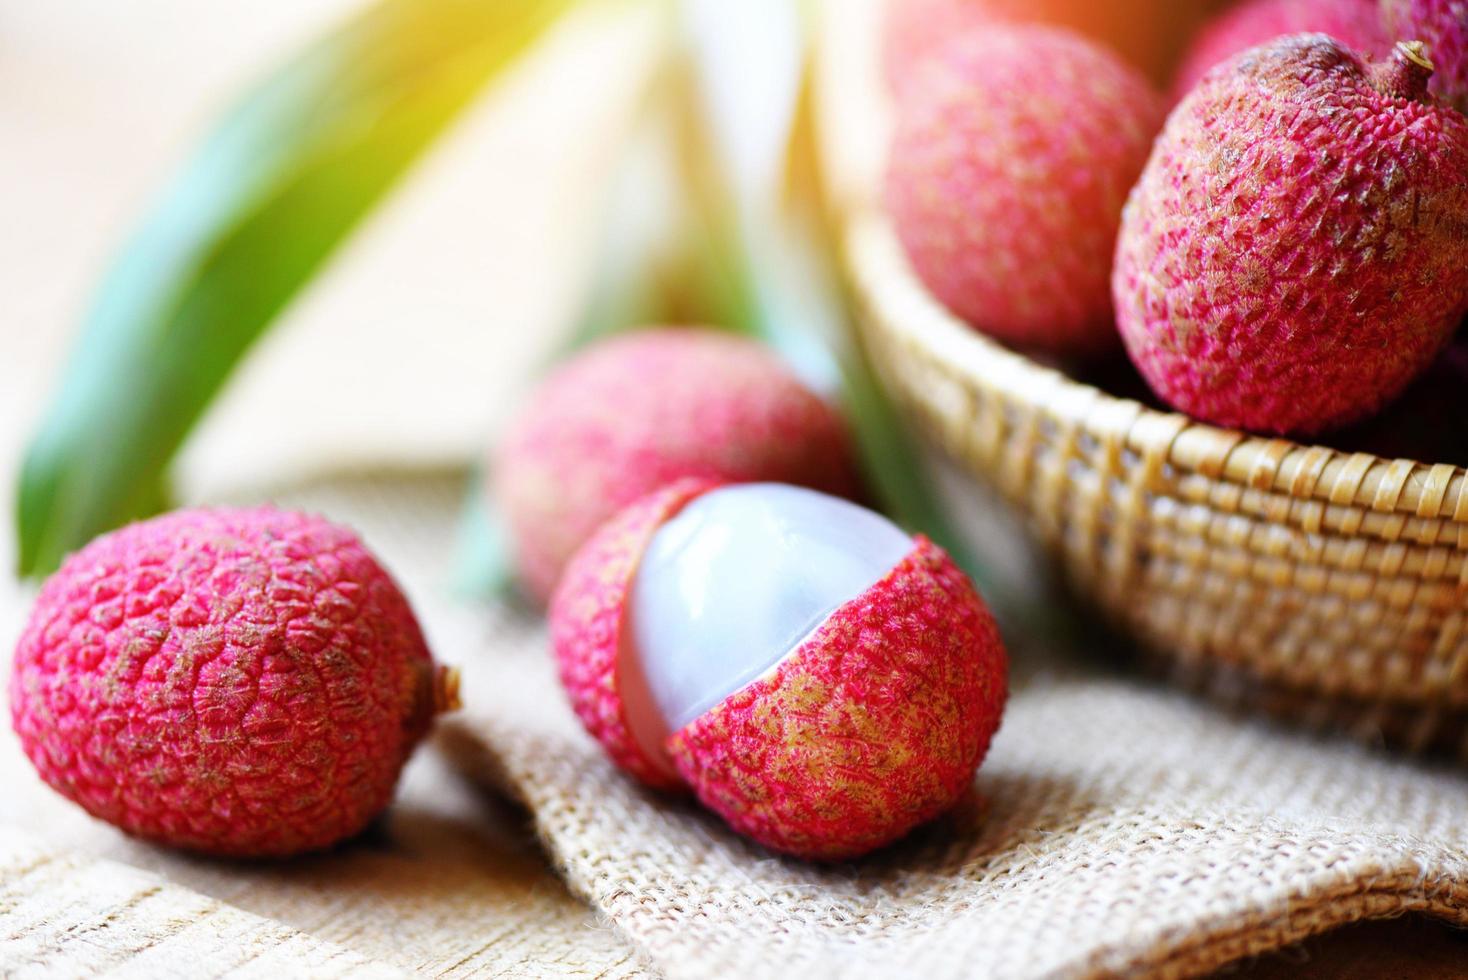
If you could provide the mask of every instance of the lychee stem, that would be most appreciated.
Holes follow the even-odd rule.
[[[458,710],[462,705],[460,698],[460,671],[455,667],[440,667],[436,672],[433,690],[433,712],[437,714]]]
[[[1435,70],[1424,43],[1417,40],[1397,42],[1390,60],[1372,65],[1372,84],[1379,92],[1390,97],[1422,101],[1426,96],[1429,81]]]

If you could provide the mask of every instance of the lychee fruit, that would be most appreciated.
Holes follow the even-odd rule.
[[[892,87],[900,91],[920,63],[958,33],[999,24],[1038,24],[1069,29],[1121,55],[1123,59],[1160,85],[1169,78],[1179,52],[1206,15],[1205,5],[1193,0],[976,0],[889,0],[885,18],[882,55],[885,73]]]
[[[1006,691],[1006,656],[993,620],[970,582],[945,553],[923,537],[910,537],[873,511],[814,491],[775,483],[723,485],[688,479],[668,486],[624,509],[578,552],[552,601],[551,630],[562,678],[578,716],[618,764],[654,788],[687,788],[734,829],[777,851],[808,859],[842,861],[881,847],[949,808],[965,792],[999,722]]]
[[[12,721],[23,748],[44,781],[93,815],[150,841],[219,856],[280,857],[323,848],[356,834],[389,803],[401,768],[437,711],[454,703],[457,677],[434,664],[407,600],[354,533],[313,516],[262,508],[179,511],[106,534],[72,555],[44,585],[17,646],[10,687]]]
[[[1398,394],[1441,351],[1468,306],[1468,120],[1425,92],[1431,69],[1419,46],[1402,43],[1388,60],[1371,65],[1332,39],[1319,34],[1289,37],[1246,52],[1205,79],[1175,110],[1126,208],[1113,278],[1118,325],[1133,362],[1160,399],[1202,421],[1266,433],[1310,435],[1369,416]]]
[[[833,405],[810,390],[762,343],[709,329],[659,328],[619,335],[588,348],[554,371],[539,387],[510,429],[491,468],[495,494],[507,522],[522,583],[534,600],[548,600],[567,560],[598,526],[626,505],[670,481],[691,476],[735,481],[768,480],[805,485],[843,496],[857,495],[859,483],[846,426]]]
[[[1418,40],[1425,44],[1427,53],[1436,68],[1429,89],[1450,102],[1461,112],[1468,113],[1468,0],[1379,0],[1386,29],[1392,36]]]
[[[1165,115],[1162,99],[1140,75],[1109,52],[1071,32],[1051,28],[1007,26],[965,33],[930,59],[901,94],[886,183],[887,205],[914,271],[942,303],[979,330],[1010,344],[1056,354],[1091,354],[1117,345],[1109,301],[1109,274],[1121,210]]]
[[[1246,0],[1219,15],[1198,34],[1177,72],[1173,86],[1174,100],[1181,100],[1211,68],[1248,49],[1284,36],[1305,33],[1323,33],[1333,37],[1347,47],[1375,58],[1386,55],[1393,44],[1382,24],[1376,0]]]

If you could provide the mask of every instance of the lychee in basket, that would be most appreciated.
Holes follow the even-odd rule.
[[[882,381],[912,420],[970,474],[996,487],[1021,513],[1074,588],[1137,641],[1174,679],[1238,703],[1407,748],[1468,755],[1468,483],[1460,467],[1428,461],[1390,459],[1215,428],[1081,383],[985,338],[944,309],[912,273],[879,198],[892,108],[878,69],[880,0],[828,4],[822,31],[817,96],[824,178],[838,220],[843,262],[855,296],[858,330]]]

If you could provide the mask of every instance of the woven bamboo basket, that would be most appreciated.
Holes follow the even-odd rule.
[[[912,273],[879,200],[891,111],[879,68],[880,0],[844,0],[826,5],[816,81],[823,177],[841,231],[844,268],[854,288],[861,337],[886,387],[913,420],[967,471],[997,488],[1020,512],[1076,590],[1131,636],[1170,677],[1233,702],[1411,749],[1468,754],[1468,481],[1462,468],[1254,437],[1193,422],[1081,383],[988,340],[946,311]]]

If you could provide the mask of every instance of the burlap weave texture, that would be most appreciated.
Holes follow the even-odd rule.
[[[692,803],[645,791],[614,769],[576,725],[555,682],[542,628],[525,616],[499,611],[465,647],[467,713],[448,724],[441,740],[463,767],[524,800],[563,875],[669,977],[998,977],[1196,974],[1355,920],[1419,911],[1468,925],[1468,780],[1451,770],[1235,718],[1147,682],[1077,669],[1043,674],[1020,685],[972,796],[956,813],[891,849],[854,864],[824,867],[780,859],[739,838]]]
[[[1181,694],[1103,668],[1083,650],[1041,665],[1021,661],[1005,722],[966,802],[944,820],[859,863],[825,867],[778,858],[739,837],[691,802],[646,791],[615,769],[575,721],[556,680],[542,624],[523,613],[457,601],[445,590],[456,527],[454,474],[319,484],[292,490],[283,500],[357,524],[408,587],[438,655],[464,667],[466,711],[444,724],[438,743],[463,770],[524,802],[566,882],[616,926],[644,960],[671,979],[893,977],[1192,976],[1351,921],[1416,911],[1468,926],[1468,779],[1451,767],[1408,760],[1234,716]]]
[[[541,625],[525,615],[456,601],[445,588],[461,474],[346,481],[281,493],[281,503],[323,511],[358,527],[406,584],[438,655],[464,666],[466,711],[445,725],[437,742],[462,769],[523,801],[560,872],[636,950],[619,956],[610,936],[564,930],[565,955],[593,967],[585,975],[633,975],[642,962],[674,980],[721,977],[1008,977],[1196,974],[1352,920],[1421,911],[1468,926],[1468,780],[1454,771],[1228,717],[1216,709],[1129,677],[1108,675],[1082,662],[1022,680],[973,794],[956,813],[894,847],[855,864],[826,867],[779,859],[734,835],[690,802],[645,792],[615,769],[576,724],[556,684]],[[507,912],[457,902],[465,935]],[[169,871],[215,890],[210,869],[169,861]],[[477,946],[418,966],[457,973]],[[385,930],[403,911],[387,903],[372,928]],[[359,899],[371,901],[373,874],[365,875]],[[540,973],[532,959],[513,970]]]
[[[517,690],[520,712],[471,692],[474,714],[454,724],[447,736],[456,752],[523,798],[570,883],[600,908],[670,977],[1087,976],[1136,971],[1153,976],[1189,975],[1280,946],[1344,922],[1416,909],[1468,924],[1468,857],[1464,851],[1468,790],[1462,779],[1217,716],[1207,707],[1123,682],[1098,680],[1035,685],[1017,695],[971,801],[954,816],[903,844],[855,865],[820,868],[777,859],[740,840],[692,806],[644,793],[610,768],[549,697],[554,693],[532,629],[485,687]]]

